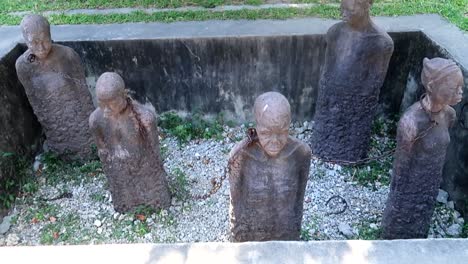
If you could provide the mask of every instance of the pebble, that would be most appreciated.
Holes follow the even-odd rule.
[[[11,215],[9,216],[5,216],[3,219],[2,223],[0,225],[0,235],[3,235],[7,233],[11,226],[11,221],[14,216],[15,215]]]
[[[343,234],[347,239],[354,237],[355,233],[354,235],[353,229],[348,225],[350,224],[344,223],[340,223],[338,226],[338,228],[339,232]]]
[[[19,235],[13,234],[9,234],[7,237],[6,242],[6,246],[14,246],[19,244],[20,240],[21,239],[17,236]]]
[[[95,219],[94,224],[96,227],[101,227],[102,223],[100,220],[96,220]]]
[[[459,237],[462,231],[462,227],[458,224],[454,224],[452,225],[448,228],[446,233],[450,236],[453,237]]]
[[[92,179],[75,183],[71,182],[55,187],[49,185],[39,176],[39,190],[36,196],[45,197],[52,197],[65,188],[74,194],[72,199],[62,199],[49,203],[56,205],[59,211],[56,216],[72,215],[78,217],[79,223],[72,227],[66,226],[70,230],[78,230],[75,236],[79,236],[81,243],[148,243],[161,242],[165,243],[204,242],[227,242],[229,238],[229,180],[224,180],[219,191],[204,201],[188,199],[184,200],[173,199],[171,207],[151,215],[144,221],[135,221],[133,213],[119,214],[113,209],[105,175],[101,174]],[[311,162],[310,171],[304,198],[303,229],[308,231],[312,239],[336,239],[355,238],[359,232],[354,226],[363,226],[378,230],[389,189],[388,185],[380,184],[370,187],[360,185],[355,178],[339,165],[324,163],[314,158]],[[192,196],[208,193],[212,186],[211,181],[222,177],[226,166],[229,152],[236,144],[235,139],[245,138],[245,126],[225,129],[230,136],[221,141],[200,139],[190,141],[182,147],[173,137],[169,136],[160,141],[167,149],[164,166],[170,177],[175,169],[179,169],[185,174],[187,181],[186,187]],[[26,203],[17,203],[14,210],[18,212],[18,223],[10,227],[10,234],[21,234],[22,240],[10,238],[10,244],[14,241],[23,245],[40,245],[41,230],[47,223],[42,221],[32,225],[25,216],[32,210],[37,210],[37,204]],[[448,205],[436,210],[435,214],[443,221],[440,227],[436,218],[432,220],[430,237],[446,237],[443,229],[447,230],[456,221],[459,226],[464,226],[459,213],[452,209]],[[304,141],[309,141],[311,136],[311,122],[292,125],[291,134],[298,136],[295,132],[300,130]],[[327,201],[332,197],[338,195],[346,201],[347,209],[338,215],[332,212],[346,208],[340,199],[334,199],[326,206]],[[91,194],[101,194],[107,198],[102,201],[92,200]],[[143,227],[148,228],[149,234],[136,234]],[[121,234],[116,239],[110,234]],[[384,142],[388,138],[382,137],[379,142]],[[73,243],[64,240],[64,244]],[[59,225],[61,218],[56,218]]]
[[[437,199],[437,202],[444,204],[446,204],[448,200],[448,196],[449,196],[447,192],[441,189],[439,189],[438,195],[436,201]]]

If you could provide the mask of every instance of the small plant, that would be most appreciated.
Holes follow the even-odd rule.
[[[175,168],[172,172],[169,185],[170,191],[173,197],[180,201],[187,199],[190,193],[189,188],[189,181],[185,173],[179,168]]]
[[[185,143],[193,139],[202,138],[207,139],[214,138],[218,139],[222,139],[223,126],[224,122],[224,117],[221,113],[214,121],[209,121],[204,119],[200,113],[196,113],[185,118],[179,116],[173,112],[168,112],[161,115],[160,120],[160,127],[165,131],[170,134],[174,136],[178,139],[179,143]]]
[[[79,171],[82,173],[85,173],[89,175],[95,175],[100,172],[102,172],[102,165],[100,161],[99,160],[96,160],[86,163],[79,167]]]
[[[371,228],[369,223],[365,222],[358,224],[357,227],[359,235],[358,234],[357,239],[362,240],[379,240],[381,235],[381,228]]]
[[[104,194],[100,193],[94,193],[90,195],[90,198],[94,201],[100,203],[101,203],[105,202],[106,198]]]
[[[8,209],[12,207],[16,197],[21,192],[25,195],[37,191],[37,186],[31,174],[29,161],[26,158],[10,152],[0,152],[0,208],[4,208]]]

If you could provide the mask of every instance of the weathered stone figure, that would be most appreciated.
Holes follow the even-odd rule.
[[[343,22],[338,23],[331,27],[327,33],[326,38],[327,45],[324,68],[323,68],[320,82],[316,107],[314,131],[312,137],[312,147],[314,154],[322,158],[340,161],[355,161],[365,157],[367,153],[373,119],[378,101],[380,89],[383,84],[393,50],[393,41],[387,33],[376,26],[372,21],[369,14],[369,10],[372,4],[373,0],[342,0],[341,6]]]
[[[275,92],[269,92],[261,95],[255,100],[254,111],[257,126],[256,130],[250,129],[249,138],[238,143],[231,152],[228,165],[231,199],[230,215],[231,221],[231,240],[236,242],[249,241],[284,240],[299,240],[303,210],[304,194],[309,171],[311,156],[311,151],[308,145],[296,139],[289,136],[288,131],[291,119],[290,105],[284,96]]]
[[[46,135],[46,142],[49,149],[65,159],[78,159],[85,160],[91,157],[91,147],[92,139],[89,132],[88,123],[88,117],[94,108],[91,96],[86,84],[84,69],[77,53],[68,47],[51,43],[50,26],[46,18],[38,15],[28,15],[21,22],[22,33],[28,49],[24,54],[17,59],[16,64],[17,75],[23,86],[30,103]]]
[[[127,95],[123,79],[117,73],[103,73],[96,83],[96,94],[99,106],[91,115],[89,119],[89,125],[97,146],[99,157],[103,165],[103,169],[108,179],[113,200],[115,210],[119,212],[130,211],[140,205],[147,205],[156,209],[169,207],[171,199],[167,182],[167,176],[160,158],[159,143],[156,117],[153,111],[131,99]]]
[[[423,63],[422,81],[427,93],[420,101],[409,107],[400,120],[398,125],[397,136],[397,143],[389,196],[382,220],[383,234],[384,239],[426,238],[428,233],[438,191],[442,178],[442,171],[445,159],[447,147],[450,141],[449,128],[456,119],[456,113],[450,105],[454,105],[462,100],[463,77],[460,68],[451,60],[436,58],[430,60],[426,58]]]

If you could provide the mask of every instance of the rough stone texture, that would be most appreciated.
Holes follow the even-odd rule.
[[[17,80],[14,65],[16,58],[21,54],[21,50],[17,47],[0,60],[0,141],[0,153],[5,152],[9,152],[14,153],[20,156],[24,155],[25,158],[30,159],[38,147],[39,137],[41,133],[41,128],[29,104],[19,81]],[[14,163],[10,161],[18,156],[6,158],[0,157],[0,187],[0,193],[5,192],[1,187],[6,186],[2,183],[7,180],[16,180],[17,177],[15,172]],[[0,206],[0,218],[6,214],[6,210],[4,211]]]
[[[439,191],[439,187],[442,180],[442,172],[450,139],[449,129],[454,123],[456,119],[455,110],[449,106],[460,102],[462,98],[462,78],[460,69],[454,64],[447,64],[447,60],[441,60],[437,58],[432,60],[424,59],[423,83],[427,88],[428,95],[410,107],[399,121],[397,132],[397,148],[392,173],[390,191],[385,210],[382,218],[383,238],[392,239],[426,238],[428,233],[431,219]]]
[[[88,117],[93,109],[92,99],[86,84],[84,68],[77,53],[68,47],[51,43],[48,25],[37,26],[39,16],[32,16],[24,18],[22,24],[24,30],[23,35],[27,40],[29,49],[17,59],[16,66],[18,77],[25,89],[26,94],[35,113],[45,132],[47,147],[52,151],[67,159],[79,159],[86,160],[91,158],[91,145],[92,141],[88,127]],[[27,23],[35,24],[38,28],[29,28]],[[42,46],[31,40],[40,41]],[[40,33],[45,35],[37,37]]]
[[[231,240],[236,242],[278,240],[299,240],[303,210],[304,194],[308,177],[310,165],[311,151],[308,145],[287,135],[291,118],[289,105],[285,97],[277,93],[266,93],[259,96],[255,103],[255,113],[257,124],[257,132],[251,132],[249,139],[245,139],[237,144],[231,152],[228,165],[230,188],[230,204]]]
[[[312,139],[312,148],[315,154],[326,159],[346,161],[355,161],[366,157],[369,143],[372,123],[377,106],[380,90],[384,82],[393,48],[393,42],[389,35],[371,22],[363,28],[357,29],[349,22],[340,22],[329,29],[326,38],[327,46],[323,71],[321,76],[316,107],[314,133]]]
[[[153,111],[123,95],[124,83],[120,78],[121,86],[121,93],[108,98],[107,105],[98,97],[100,107],[93,112],[89,119],[90,128],[98,148],[98,154],[103,165],[104,171],[109,181],[115,211],[124,212],[134,209],[140,205],[147,205],[156,209],[169,207],[171,200],[167,180],[167,176],[160,158],[159,144],[156,115]],[[103,80],[102,89],[120,88],[115,85],[115,75],[105,73],[104,77],[110,77]],[[112,113],[112,104],[119,104],[118,100],[123,100],[124,104],[119,107],[117,113]],[[97,86],[98,92],[101,88]]]

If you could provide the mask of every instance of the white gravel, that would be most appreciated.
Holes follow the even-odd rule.
[[[187,199],[181,202],[174,198],[170,208],[156,213],[139,215],[118,213],[113,210],[112,201],[105,177],[102,173],[95,174],[79,173],[75,180],[62,182],[55,186],[47,185],[43,175],[38,176],[39,190],[34,196],[17,199],[16,205],[10,214],[15,214],[10,230],[4,235],[0,235],[0,245],[77,244],[152,242],[193,242],[228,241],[229,217],[229,184],[226,179],[219,191],[205,200]],[[380,222],[388,192],[388,186],[379,182],[370,187],[361,186],[342,166],[324,163],[313,158],[305,194],[302,239],[312,240],[325,239],[348,239],[339,230],[339,225],[351,228],[348,238],[368,238],[366,234],[376,231],[380,228]],[[244,134],[245,126],[232,128],[226,127],[222,140],[193,140],[182,146],[170,136],[161,140],[161,147],[166,154],[165,167],[169,174],[179,169],[186,174],[191,195],[203,195],[211,189],[213,179],[219,179],[223,176],[229,152],[235,144]],[[450,203],[444,204],[438,203],[433,219],[429,237],[437,237],[458,236],[464,221]],[[310,138],[312,122],[292,125],[291,134],[306,141]],[[74,197],[45,202],[39,198],[54,198],[64,192],[71,192]],[[392,140],[384,136],[373,136],[377,142],[384,143]],[[343,213],[335,214],[346,206],[341,198],[346,201],[347,207]],[[334,197],[327,206],[327,200]]]

